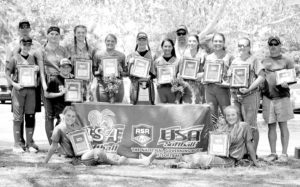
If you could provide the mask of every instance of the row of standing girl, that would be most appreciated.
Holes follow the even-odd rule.
[[[92,84],[86,81],[84,85],[85,89],[85,100],[89,99],[88,91],[91,90],[94,100],[103,101],[108,101],[108,97],[104,90],[102,63],[103,58],[112,57],[117,58],[119,74],[118,78],[122,80],[123,76],[129,76],[131,81],[130,96],[132,104],[136,102],[138,86],[140,82],[145,82],[146,87],[153,87],[153,80],[157,74],[157,67],[169,64],[175,65],[176,69],[176,74],[180,77],[181,66],[183,58],[193,58],[200,62],[196,80],[185,80],[190,86],[186,88],[181,99],[183,103],[192,103],[197,104],[207,102],[212,106],[213,115],[217,117],[219,108],[223,113],[223,109],[230,104],[230,89],[219,84],[212,83],[203,85],[201,81],[205,64],[218,60],[220,62],[224,64],[226,70],[230,68],[230,64],[243,62],[251,64],[253,76],[257,76],[257,61],[250,55],[250,40],[245,38],[240,40],[238,45],[240,54],[239,60],[233,60],[232,56],[228,54],[224,47],[225,43],[225,38],[223,34],[217,33],[212,37],[213,53],[207,55],[199,46],[199,39],[197,35],[190,35],[187,39],[188,46],[182,47],[177,46],[177,50],[183,53],[174,52],[176,48],[174,42],[170,39],[164,39],[161,44],[163,54],[154,59],[149,46],[147,33],[142,32],[138,33],[136,43],[135,51],[126,58],[125,54],[115,49],[117,42],[117,37],[111,33],[105,37],[106,50],[96,50],[86,41],[87,29],[84,25],[79,25],[74,28],[74,41],[66,46],[60,46],[60,29],[54,26],[50,27],[47,32],[47,42],[42,48],[41,52],[37,59],[40,71],[42,89],[44,97],[45,115],[45,127],[47,136],[50,144],[55,119],[59,120],[59,115],[63,109],[63,105],[58,111],[55,106],[54,98],[49,97],[48,90],[49,83],[56,76],[60,74],[60,61],[64,58],[70,58],[73,64],[78,59],[85,59],[93,61],[92,72],[95,78]],[[244,95],[233,90],[234,102],[242,109],[243,119],[251,125],[256,130],[256,113],[258,105],[256,105],[258,92],[251,92],[250,94]],[[148,78],[144,79],[137,78],[129,75],[130,69],[136,56],[141,56],[149,59],[152,63]],[[171,90],[171,84],[157,85],[157,95],[161,103],[175,103],[175,95]],[[178,42],[188,35],[187,27],[181,27],[176,31],[178,38]],[[116,96],[116,102],[122,102],[124,94],[124,84],[122,83]],[[27,29],[30,28],[29,22],[24,21],[28,25]],[[250,113],[246,111],[254,111]],[[35,144],[35,149],[38,149]],[[96,94],[98,90],[99,94]]]

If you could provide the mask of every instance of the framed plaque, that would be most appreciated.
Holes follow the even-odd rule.
[[[171,83],[171,82],[175,77],[176,76],[175,73],[175,66],[173,65],[165,65],[161,66],[157,66],[157,80],[159,84],[164,84]]]
[[[37,85],[37,72],[35,66],[36,65],[19,65],[18,68],[18,78],[19,82],[22,87],[36,87]]]
[[[130,75],[141,78],[147,78],[149,73],[151,62],[150,60],[142,57],[135,57],[135,59],[130,71]]]
[[[92,61],[90,60],[76,60],[75,63],[75,78],[77,79],[86,80],[90,80],[91,78],[91,71]]]
[[[232,68],[232,73],[231,82],[230,86],[233,87],[239,88],[244,87],[248,87],[249,85],[250,65],[233,65]]]
[[[67,135],[71,142],[74,152],[76,156],[80,156],[86,152],[93,149],[91,144],[88,138],[88,135],[86,129],[79,129],[81,130],[76,130],[69,133]]]
[[[115,75],[117,78],[119,75],[118,66],[118,62],[117,58],[106,58],[102,59],[103,72],[103,76],[106,77],[113,75]]]
[[[65,86],[66,90],[65,97],[65,101],[70,102],[82,102],[83,98],[82,91],[82,80],[69,79],[65,79]]]
[[[199,64],[200,62],[196,60],[188,59],[184,59],[182,68],[183,66],[181,74],[182,78],[186,79],[190,79],[195,80],[196,78],[199,67]]]
[[[225,132],[209,132],[209,141],[208,150],[208,154],[220,156],[224,156],[228,157],[229,155],[230,138],[230,134]]]
[[[276,85],[279,85],[283,83],[283,82],[287,82],[288,84],[292,84],[297,82],[296,77],[296,73],[294,68],[292,69],[285,69],[277,71],[275,71],[276,77]]]
[[[221,83],[222,78],[223,66],[221,63],[217,63],[213,62],[214,63],[208,63],[205,65],[204,74],[204,82],[211,83]]]

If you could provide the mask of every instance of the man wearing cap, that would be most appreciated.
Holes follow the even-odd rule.
[[[268,40],[269,52],[270,50],[270,56],[264,59],[262,62],[264,69],[261,70],[258,77],[252,85],[247,89],[242,89],[243,92],[246,93],[256,88],[260,83],[264,83],[263,96],[263,117],[265,121],[268,125],[268,134],[269,142],[271,150],[271,154],[264,158],[265,160],[270,162],[274,161],[282,163],[287,163],[288,159],[287,151],[289,140],[289,131],[287,125],[287,121],[294,117],[293,112],[292,105],[290,99],[289,85],[285,82],[280,85],[276,85],[276,76],[275,72],[279,70],[286,69],[290,69],[294,68],[294,62],[281,54],[281,48],[282,44],[280,39],[276,36],[271,36]],[[282,149],[282,153],[278,158],[276,151],[276,140],[277,142],[276,123],[278,122],[280,129],[281,135]]]
[[[48,82],[47,89],[44,94],[47,99],[51,102],[53,109],[55,118],[57,119],[56,124],[56,125],[59,124],[60,120],[61,120],[59,115],[63,112],[64,108],[71,105],[71,102],[66,102],[64,98],[64,94],[66,93],[66,88],[65,90],[64,85],[65,79],[70,79],[74,77],[71,73],[72,69],[72,64],[70,60],[66,58],[64,58],[60,60],[59,67],[59,74],[55,76]],[[51,144],[51,139],[52,138],[48,139],[50,144]]]
[[[14,146],[13,150],[14,152],[21,153],[27,149],[31,152],[38,152],[38,146],[34,143],[33,138],[35,123],[36,95],[36,85],[24,85],[20,83],[23,77],[19,76],[19,72],[23,66],[30,66],[35,69],[36,73],[39,69],[39,67],[37,64],[36,58],[28,52],[31,50],[32,43],[32,39],[29,37],[25,37],[20,40],[20,50],[12,56],[6,66],[6,75],[8,83],[13,86],[12,93],[13,119]],[[24,140],[22,128],[23,128],[24,115],[25,115],[26,137],[26,146]],[[33,78],[37,79],[36,76]]]
[[[185,25],[181,25],[177,28],[176,33],[177,37],[176,38],[175,49],[176,57],[180,59],[183,55],[185,50],[186,50],[187,46],[188,30],[186,26]]]

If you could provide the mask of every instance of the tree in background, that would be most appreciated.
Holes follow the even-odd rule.
[[[61,1],[51,0],[0,0],[0,60],[4,60],[5,46],[17,36],[17,24],[20,19],[26,18],[31,21],[33,29],[32,35],[41,43],[45,42],[45,32],[50,25],[59,25],[64,31],[64,42],[67,42],[73,38],[73,26],[80,24],[85,24],[88,28],[88,38],[97,44],[98,48],[102,48],[104,37],[109,33],[113,33],[117,35],[118,39],[118,48],[128,54],[134,49],[136,34],[140,31],[144,31],[149,35],[150,45],[153,50],[157,50],[162,39],[167,35],[174,38],[174,31],[178,25],[185,24],[191,32],[197,33],[203,41],[208,41],[210,34],[216,31],[222,32],[226,34],[228,50],[235,52],[237,38],[241,36],[247,36],[253,40],[253,52],[259,52],[262,57],[266,51],[266,41],[269,35],[276,34],[283,38],[285,50],[290,51],[299,51],[300,36],[297,31],[299,31],[300,27],[298,23],[300,18],[300,5],[287,5],[284,0],[253,0],[249,1],[237,0],[152,0],[68,0]]]

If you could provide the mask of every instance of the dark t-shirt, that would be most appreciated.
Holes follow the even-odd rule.
[[[289,69],[294,68],[294,63],[289,59],[281,55],[277,57],[269,57],[263,60],[262,63],[264,67],[259,73],[259,75],[264,77],[265,78],[263,92],[262,90],[263,95],[271,99],[281,98],[290,96],[289,89],[290,88],[284,88],[280,86],[282,85],[276,85],[276,71],[284,69]]]
[[[60,92],[59,87],[64,85],[65,78],[60,75],[56,75],[56,76],[52,78],[48,84],[47,92],[54,93],[58,93]],[[62,112],[65,107],[66,106],[70,106],[71,104],[71,102],[65,102],[64,97],[64,96],[65,95],[54,98],[50,98],[51,102],[53,102],[54,110],[56,115],[58,115]]]
[[[148,52],[148,50],[144,50],[146,51],[138,51],[138,52],[143,58]]]
[[[167,62],[174,56],[169,57],[165,57],[163,56],[163,57]]]

